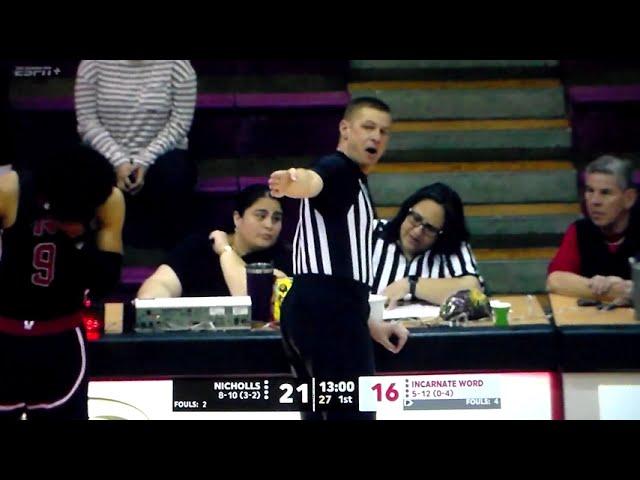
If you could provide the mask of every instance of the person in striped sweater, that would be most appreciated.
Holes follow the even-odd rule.
[[[373,264],[374,274],[372,292],[387,296],[390,308],[396,307],[398,301],[404,299],[422,300],[437,304],[443,303],[448,296],[460,290],[474,288],[483,289],[483,281],[479,274],[476,261],[469,243],[470,236],[465,223],[462,201],[457,193],[447,185],[438,182],[421,188],[404,201],[395,217],[389,221],[378,219],[374,229]]]
[[[197,89],[196,74],[188,60],[82,60],[78,68],[75,85],[75,104],[78,132],[83,142],[108,159],[116,171],[118,186],[127,195],[127,218],[124,235],[126,243],[143,247],[169,247],[184,233],[184,220],[190,210],[190,202],[197,175],[195,164],[187,155],[188,135],[193,119]]]

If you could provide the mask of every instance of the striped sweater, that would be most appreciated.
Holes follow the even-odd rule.
[[[83,60],[79,65],[75,86],[75,104],[78,132],[84,142],[90,145],[104,156],[116,167],[128,161],[149,167],[160,156],[174,149],[188,149],[187,137],[193,118],[196,99],[196,74],[188,60]]]

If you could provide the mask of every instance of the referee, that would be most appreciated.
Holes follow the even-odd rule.
[[[369,321],[369,295],[372,278],[372,237],[374,214],[366,176],[385,152],[390,135],[391,119],[389,106],[376,98],[362,97],[350,102],[339,125],[339,141],[336,152],[318,159],[309,169],[292,168],[273,172],[268,180],[273,197],[301,198],[299,221],[294,239],[293,263],[294,277],[293,285],[282,304],[281,325],[285,349],[298,379],[304,383],[311,379],[356,380],[358,376],[371,376],[375,371],[372,338],[394,353],[398,353],[407,341],[408,330],[396,322]],[[375,419],[375,413],[328,411],[303,414],[303,419]],[[395,345],[390,339],[395,336],[398,340]]]

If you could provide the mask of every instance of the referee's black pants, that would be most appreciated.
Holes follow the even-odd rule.
[[[375,373],[373,345],[367,324],[370,309],[368,300],[369,287],[353,280],[321,275],[301,275],[294,277],[293,285],[284,300],[281,309],[281,325],[284,347],[295,374],[299,381],[305,383],[315,376],[317,382],[325,379],[351,381],[357,382],[358,376],[371,376]],[[375,419],[375,413],[357,411],[357,398],[356,404],[351,410],[333,409],[325,411],[303,412],[302,418],[306,420],[358,419],[369,420]]]

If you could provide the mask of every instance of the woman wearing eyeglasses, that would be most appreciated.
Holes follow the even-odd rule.
[[[450,294],[462,289],[483,288],[483,281],[479,274],[476,260],[468,243],[470,236],[465,223],[462,201],[455,191],[443,183],[434,183],[418,190],[404,201],[397,215],[391,221],[379,220],[374,231],[374,241],[373,258],[374,278],[372,292],[388,296],[391,309],[402,299],[417,299],[436,304],[442,304]]]

